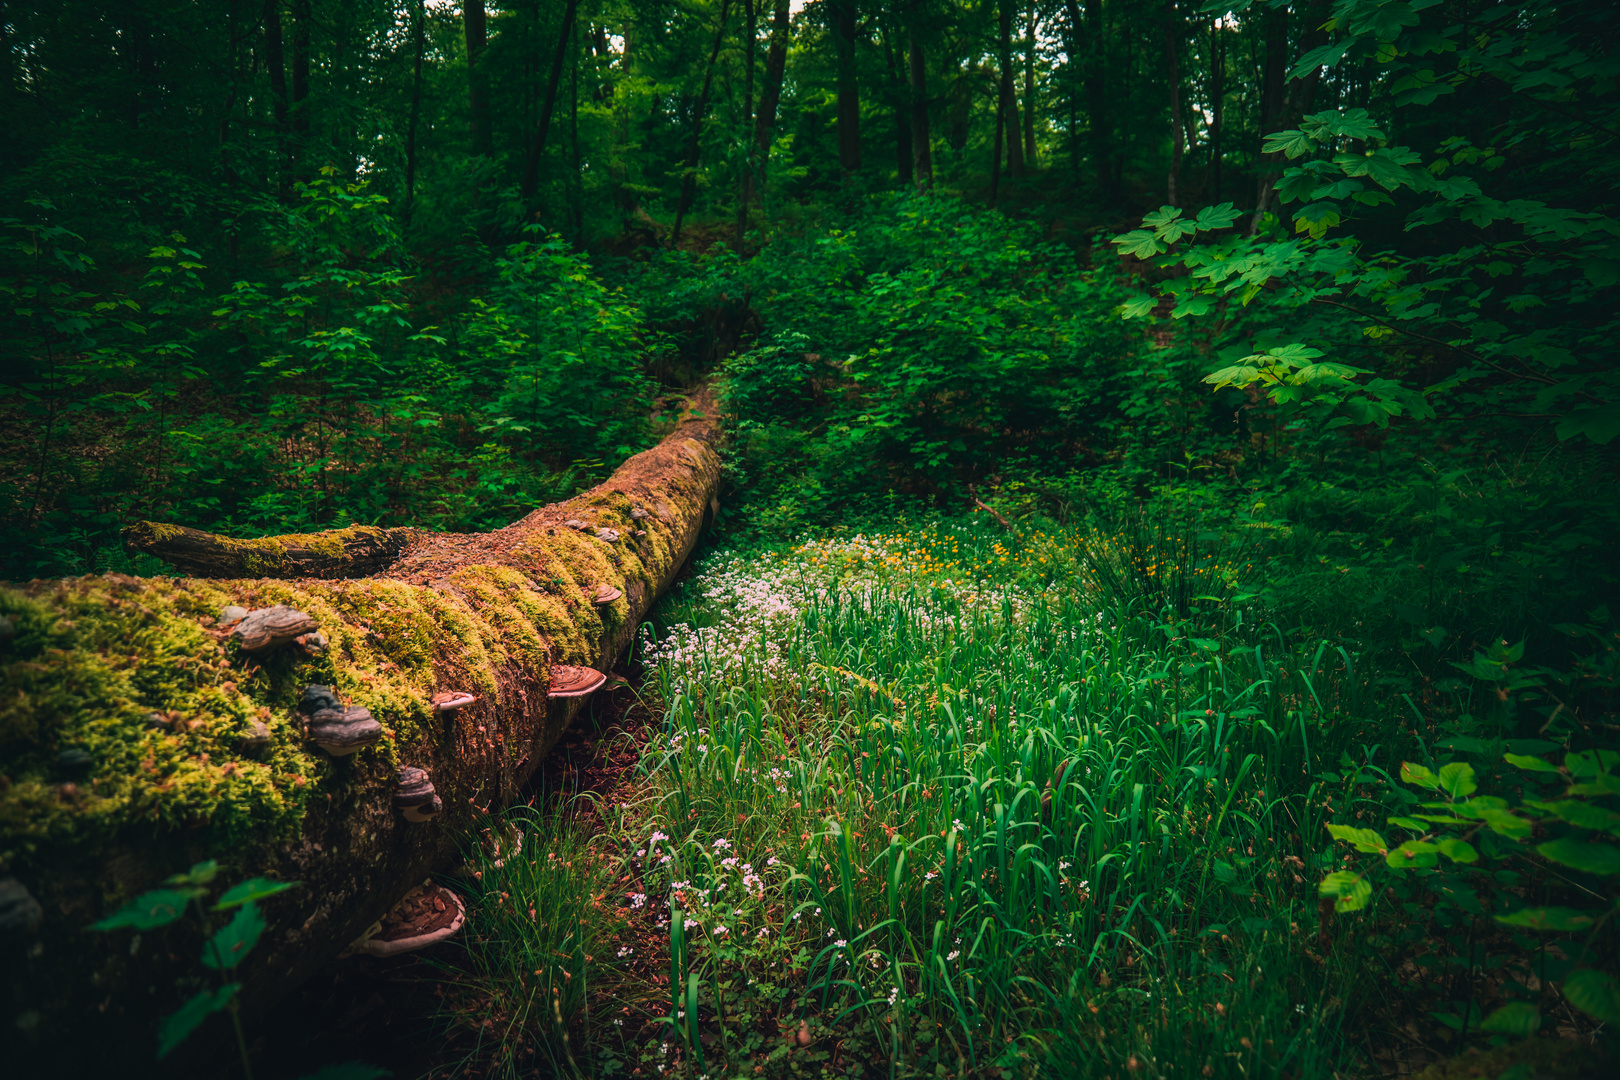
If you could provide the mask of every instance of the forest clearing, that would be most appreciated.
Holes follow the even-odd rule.
[[[1620,1011],[1620,213],[1620,10],[1595,0],[460,0],[137,0],[115,7],[68,0],[0,11],[0,752],[0,1061],[57,1076],[299,1078],[1198,1078],[1510,1080],[1612,1076]]]

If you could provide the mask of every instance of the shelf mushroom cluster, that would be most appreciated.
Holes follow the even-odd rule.
[[[334,757],[347,756],[379,741],[383,734],[381,725],[366,708],[358,706],[343,706],[329,686],[308,685],[300,698],[299,710],[305,717],[310,738]]]

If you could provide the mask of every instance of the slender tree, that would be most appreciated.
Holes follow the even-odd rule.
[[[826,0],[836,60],[837,135],[840,167],[847,176],[861,169],[861,151],[859,121],[860,110],[855,58],[857,24],[855,0]]]
[[[1036,160],[1036,83],[1038,11],[1034,0],[1029,0],[1027,8],[1026,29],[1024,44],[1025,63],[1024,68],[1023,123],[1024,156],[1028,167],[1034,167]]]
[[[551,64],[544,97],[539,114],[536,129],[529,139],[525,168],[520,190],[525,203],[532,204],[538,189],[540,163],[545,149],[567,47],[572,38],[572,27],[577,12],[578,0],[566,0],[562,20]]]
[[[752,118],[757,36],[755,0],[744,0],[745,73],[743,106],[741,119],[744,133],[748,132]],[[754,156],[755,152],[752,140],[745,139],[738,186],[738,206],[735,247],[740,253],[745,247],[751,179],[755,170]]]
[[[913,167],[914,181],[919,190],[931,190],[933,183],[933,170],[925,51],[918,29],[913,24],[908,33],[908,58]]]
[[[425,48],[425,0],[417,0],[413,17],[413,29],[412,33],[414,57],[411,102],[407,131],[405,188],[406,192],[404,213],[407,221],[414,207],[415,184],[417,169],[418,130],[420,118],[423,83],[423,67]]]
[[[474,155],[488,156],[493,153],[492,127],[490,114],[488,81],[484,69],[484,55],[488,45],[486,8],[483,0],[463,0],[463,19],[468,75],[469,130]]]
[[[291,189],[291,165],[289,103],[287,88],[280,0],[265,0],[262,15],[265,61],[271,92],[271,102],[274,125],[277,134],[278,190],[283,199],[289,197]]]
[[[693,114],[688,150],[683,176],[675,223],[671,234],[671,246],[677,248],[685,214],[689,210],[696,184],[696,172],[700,161],[702,124],[706,113],[716,63],[724,38],[724,31],[731,0],[722,0],[717,20],[713,43],[706,66],[698,102]]]
[[[311,65],[311,41],[313,18],[310,0],[292,0],[292,12],[294,21],[292,51],[292,103],[290,113],[293,133],[292,148],[296,178],[307,179],[307,158],[310,153],[309,138],[311,127],[310,85]]]
[[[1005,128],[1008,172],[1011,177],[1018,178],[1024,175],[1025,165],[1015,91],[1015,75],[1012,57],[1011,36],[1015,0],[1000,0],[999,9],[998,63],[1000,68],[999,97],[1000,126]]]
[[[1167,202],[1171,205],[1179,205],[1179,176],[1184,150],[1184,132],[1182,111],[1179,49],[1182,32],[1181,19],[1174,0],[1165,0],[1166,24],[1166,60],[1168,71],[1170,117],[1172,150],[1167,182]]]
[[[755,168],[747,178],[749,196],[753,191],[756,181],[762,184],[768,165],[773,139],[773,132],[784,79],[791,15],[790,0],[775,0],[770,43],[767,55],[759,108],[755,118],[753,135]]]

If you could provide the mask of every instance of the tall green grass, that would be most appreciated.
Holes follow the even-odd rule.
[[[775,1027],[792,1034],[805,1021],[812,1046],[769,1050],[789,1059],[828,1044],[878,1060],[892,1073],[1047,1067],[1088,1075],[1115,1068],[1155,1075],[1314,1075],[1346,1060],[1345,1020],[1362,1006],[1356,975],[1369,960],[1357,943],[1319,935],[1315,883],[1334,858],[1321,822],[1351,818],[1371,787],[1344,779],[1342,761],[1376,784],[1399,755],[1390,742],[1396,723],[1371,713],[1351,653],[1254,625],[1224,604],[1185,619],[1132,602],[1099,608],[1094,593],[1057,584],[1040,591],[939,579],[953,565],[994,565],[1000,540],[979,530],[944,530],[910,544],[955,550],[955,559],[924,560],[926,574],[874,560],[837,582],[798,572],[797,616],[764,640],[697,638],[656,670],[668,728],[646,764],[652,789],[638,815],[659,839],[640,865],[648,896],[664,892],[671,909],[669,1030],[698,1072],[749,1072],[761,1057],[744,1032],[728,1027],[720,983],[784,985]],[[763,880],[742,905],[720,853]]]

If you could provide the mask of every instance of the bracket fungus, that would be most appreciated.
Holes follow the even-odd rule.
[[[563,522],[565,527],[578,531],[584,531],[590,528],[589,523],[580,519],[569,519]]]
[[[334,757],[347,756],[379,741],[382,736],[382,726],[365,707],[351,706],[342,709],[326,708],[317,711],[309,718],[309,737]]]
[[[348,951],[384,958],[420,949],[446,939],[456,933],[465,922],[465,909],[459,896],[428,879],[407,893],[391,910],[360,939],[353,943]]]
[[[226,605],[220,612],[217,618],[217,625],[223,627],[235,625],[245,619],[249,613],[246,608],[236,605]]]
[[[393,804],[402,810],[406,821],[419,823],[435,819],[443,812],[443,804],[432,784],[426,771],[416,767],[406,766],[399,770]]]
[[[595,532],[596,537],[608,543],[616,542],[620,537],[619,531],[611,528],[597,528]]]
[[[323,632],[318,630],[302,635],[294,639],[296,645],[307,655],[313,658],[322,655],[328,646],[329,640]]]
[[[244,651],[252,653],[261,652],[316,631],[318,626],[312,617],[284,604],[251,611],[231,633]]]
[[[650,512],[640,507],[633,507],[630,513],[631,519],[639,521],[650,517]]]
[[[593,603],[597,605],[608,605],[621,598],[623,594],[621,590],[611,585],[602,584],[595,589],[592,596]]]
[[[440,691],[429,697],[433,713],[438,714],[452,713],[474,703],[478,700],[477,696],[470,693],[458,691]]]
[[[547,694],[548,699],[556,699],[586,696],[600,688],[606,683],[607,679],[603,673],[588,667],[565,665],[554,665],[551,669],[550,683]]]
[[[322,685],[312,684],[306,686],[300,697],[297,710],[306,716],[311,716],[322,709],[342,709],[342,703],[330,687]]]

